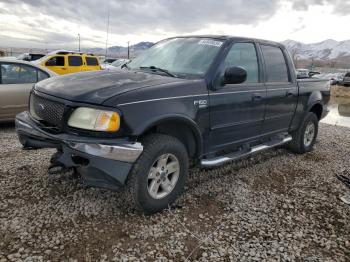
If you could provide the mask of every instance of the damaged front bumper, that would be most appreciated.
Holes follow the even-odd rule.
[[[144,149],[141,143],[130,141],[127,139],[103,139],[88,137],[83,137],[67,134],[52,134],[41,129],[36,122],[31,119],[28,112],[24,112],[16,115],[16,131],[22,145],[26,148],[57,148],[61,153],[57,159],[57,162],[68,168],[74,167],[81,175],[87,185],[112,189],[117,189],[124,184],[133,164],[138,158]]]

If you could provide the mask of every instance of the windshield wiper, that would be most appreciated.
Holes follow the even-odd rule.
[[[148,69],[162,72],[168,75],[169,76],[174,77],[178,77],[178,76],[172,73],[165,69],[160,68],[155,66],[141,66],[140,69]]]

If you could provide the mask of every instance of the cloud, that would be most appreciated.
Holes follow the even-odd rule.
[[[293,3],[293,8],[296,10],[309,10],[307,9],[311,6],[319,5],[318,6],[326,5],[330,5],[333,7],[333,11],[335,14],[342,15],[348,15],[350,12],[350,3],[349,1],[341,0],[294,0]]]
[[[225,33],[224,26],[249,26],[254,27],[268,20],[278,12],[283,4],[290,2],[293,10],[308,10],[310,6],[321,5],[330,5],[334,12],[340,15],[346,15],[350,13],[350,2],[337,0],[295,0],[291,1],[283,0],[223,0],[219,1],[207,0],[75,0],[62,0],[58,1],[42,0],[21,1],[17,0],[0,0],[0,34],[15,38],[22,38],[35,42],[47,43],[58,46],[77,44],[77,33],[80,33],[85,45],[96,46],[104,46],[105,42],[107,18],[108,9],[110,16],[110,26],[109,30],[111,38],[125,39],[131,37],[138,39],[151,35],[156,36],[160,39],[164,36],[173,35],[190,34],[198,31],[205,32],[206,29],[215,27],[214,33]],[[305,29],[304,25],[297,24],[291,27],[290,33]]]
[[[21,15],[30,12],[34,16],[38,14],[48,15],[60,19],[64,19],[76,23],[81,23],[97,30],[106,30],[107,11],[109,1],[110,19],[110,31],[119,34],[127,33],[131,30],[135,33],[157,29],[166,31],[170,30],[176,33],[189,33],[193,31],[198,30],[213,23],[234,24],[254,24],[273,15],[277,8],[278,0],[258,0],[250,1],[238,0],[234,1],[230,0],[224,0],[219,2],[210,0],[169,0],[165,1],[159,0],[122,0],[114,1],[78,0],[74,1],[68,0],[52,1],[40,0],[24,1],[7,0],[2,1],[9,8],[5,9],[12,14]]]

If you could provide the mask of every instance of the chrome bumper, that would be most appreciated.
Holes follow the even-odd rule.
[[[144,147],[138,142],[132,144],[114,145],[95,144],[77,143],[71,142],[66,144],[71,148],[84,153],[95,156],[100,157],[106,158],[119,161],[132,163],[136,161],[142,152]]]
[[[113,139],[101,139],[88,137],[80,137],[64,134],[58,134],[56,135],[46,132],[38,127],[35,122],[33,122],[29,116],[28,112],[24,112],[16,116],[16,130],[20,139],[20,141],[24,147],[45,148],[57,148],[62,146],[63,144],[72,149],[94,156],[125,162],[131,163],[135,162],[143,151],[143,147],[141,143],[128,141],[119,139],[111,140]]]

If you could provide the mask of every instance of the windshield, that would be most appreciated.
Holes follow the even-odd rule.
[[[154,67],[160,68],[176,75],[192,75],[201,76],[205,74],[223,44],[223,41],[209,38],[176,38],[162,41],[152,47],[143,53],[128,64],[128,68],[135,69]]]
[[[40,64],[44,61],[48,59],[49,56],[50,58],[50,55],[46,55],[36,60],[32,61],[34,64]]]
[[[123,59],[118,59],[120,60],[117,60],[110,64],[113,66],[118,67],[126,63],[127,61]]]

